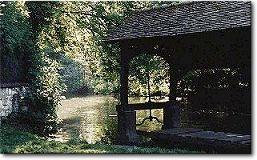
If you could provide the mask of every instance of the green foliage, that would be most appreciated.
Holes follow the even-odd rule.
[[[32,127],[34,131],[44,135],[55,132],[57,128],[57,123],[56,108],[59,104],[61,94],[62,94],[65,89],[65,87],[61,79],[59,72],[61,65],[58,59],[56,59],[58,53],[54,52],[52,48],[46,48],[41,50],[40,50],[33,55],[32,65],[30,72],[31,80],[30,92],[28,92],[28,96],[25,100],[29,107],[28,111],[30,111],[28,115],[31,119],[31,124],[35,125]]]
[[[21,2],[8,2],[4,8],[3,13],[3,48],[5,57],[3,57],[5,63],[9,57],[15,57],[18,59],[18,63],[21,63],[19,67],[25,69],[26,75],[26,80],[25,82],[29,84],[29,89],[23,103],[28,107],[28,113],[22,113],[19,115],[20,123],[26,123],[31,124],[31,129],[35,132],[42,135],[46,135],[55,131],[57,124],[57,119],[55,109],[59,102],[61,93],[64,91],[65,87],[62,83],[59,72],[61,66],[59,61],[57,58],[59,53],[52,49],[52,46],[48,43],[40,44],[39,41],[41,34],[40,30],[48,25],[48,20],[44,21],[44,19],[50,18],[49,6],[44,8],[34,7],[38,4],[35,4],[32,8],[29,4],[28,6]],[[48,14],[43,14],[44,18],[40,14],[40,17],[32,17],[28,14],[38,13],[42,13],[45,8],[47,13]],[[34,21],[38,18],[38,24]],[[41,2],[40,5],[45,6]],[[34,10],[39,9],[40,11]]]
[[[31,31],[31,27],[27,18],[28,14],[25,7],[21,4],[17,2],[10,2],[6,5],[8,6],[3,7],[2,14],[4,15],[0,18],[2,18],[2,22],[1,29],[2,27],[1,33],[1,37],[3,41],[3,45],[4,53],[9,55],[14,54],[19,54],[19,52],[14,52],[18,50],[15,48],[23,49],[24,45],[24,40],[29,40],[29,38]]]
[[[31,27],[27,18],[28,14],[25,7],[19,2],[8,2],[5,6],[1,4],[1,13],[3,14],[1,17],[0,41],[1,45],[1,68],[3,76],[1,76],[1,81],[6,82],[14,82],[16,79],[16,82],[24,82],[27,77],[26,72],[28,66],[28,62],[25,57],[29,56],[31,48]]]
[[[169,93],[169,73],[168,75],[169,66],[167,62],[162,58],[161,57],[149,54],[141,54],[140,56],[134,57],[130,63],[130,71],[129,82],[130,93],[131,95],[135,95],[148,96],[147,85],[148,75],[150,79],[150,90],[151,94],[158,92],[161,92],[167,94]]]
[[[103,94],[118,93],[119,85],[119,48],[115,45],[108,44],[102,41],[106,35],[108,30],[123,22],[124,18],[129,15],[134,11],[156,7],[166,3],[170,4],[170,2],[58,2],[52,3],[48,2],[42,3],[27,2],[29,8],[38,11],[36,12],[31,12],[32,23],[41,27],[33,27],[36,28],[41,28],[39,43],[41,47],[50,44],[58,52],[62,52],[69,58],[81,64],[84,68],[84,82],[75,79],[67,80],[68,76],[63,72],[60,74],[63,76],[64,82],[68,88],[67,92],[76,90],[84,85],[87,88],[97,94]],[[76,72],[74,68],[74,72],[79,73],[82,68],[78,67]],[[63,64],[68,66],[62,68],[70,68],[68,63]],[[46,17],[42,17],[42,15],[46,15]],[[41,25],[45,23],[48,25]],[[144,84],[138,84],[142,86]]]
[[[34,33],[35,38],[38,38],[43,30],[49,27],[49,25],[54,18],[56,16],[56,11],[58,8],[60,3],[56,1],[38,2],[32,1],[30,2],[25,2],[25,6],[27,6],[29,13],[29,17]]]
[[[30,133],[24,132],[19,131],[11,127],[5,125],[1,125],[0,128],[1,128],[0,133],[0,145],[1,143],[0,152],[3,153],[9,153],[13,152],[16,148],[16,146],[18,146],[22,144],[24,144],[29,141],[35,141],[39,139],[41,139],[40,138]]]
[[[250,84],[249,80],[246,76],[247,71],[244,71],[238,68],[224,68],[222,69],[218,68],[214,68],[212,69],[203,69],[193,70],[188,72],[184,75],[179,83],[178,87],[179,93],[183,96],[195,94],[201,90],[202,89],[214,89],[219,90],[223,89],[230,90],[241,89],[239,88],[245,89],[249,88]]]

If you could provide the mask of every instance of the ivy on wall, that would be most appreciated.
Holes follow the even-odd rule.
[[[61,82],[59,71],[61,66],[59,61],[56,57],[58,53],[52,49],[51,45],[46,43],[43,47],[39,45],[40,30],[47,25],[47,21],[41,21],[37,28],[33,22],[29,14],[34,11],[31,11],[24,2],[8,2],[1,6],[1,9],[3,22],[1,26],[1,38],[3,43],[1,57],[1,70],[4,72],[1,78],[7,82],[25,82],[28,84],[29,88],[26,95],[21,104],[27,105],[28,109],[25,113],[21,112],[16,121],[21,124],[25,124],[30,129],[34,132],[43,135],[48,135],[48,134],[56,131],[57,127],[57,118],[55,110],[59,102],[61,93],[64,91],[65,87]]]

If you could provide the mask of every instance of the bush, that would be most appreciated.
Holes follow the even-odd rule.
[[[30,91],[28,92],[26,97],[24,100],[26,105],[28,105],[28,110],[27,117],[23,118],[30,123],[34,132],[43,135],[47,135],[56,131],[57,129],[57,122],[58,122],[56,114],[56,108],[59,104],[61,94],[65,91],[65,86],[62,82],[59,72],[61,66],[59,61],[57,60],[58,54],[50,46],[40,50],[34,55],[33,60],[33,66],[30,71],[31,81]]]

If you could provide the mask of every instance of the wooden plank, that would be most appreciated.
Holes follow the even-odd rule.
[[[152,137],[156,135],[157,132],[153,131],[148,131],[136,130],[137,134],[139,135]]]
[[[234,143],[238,142],[238,143],[242,141],[246,141],[251,140],[251,136],[249,135],[235,135],[237,136],[233,136],[227,137],[223,139],[219,139],[219,140],[224,141],[228,141],[232,143]]]
[[[224,139],[231,138],[231,134],[229,137],[226,133],[222,132],[206,131],[202,131],[200,132],[192,133],[180,135],[180,136],[185,137],[199,138],[202,139],[216,139],[216,140],[220,139]],[[233,134],[234,137],[238,135],[237,134]]]
[[[215,132],[211,131],[200,131],[202,132],[190,133],[186,134],[182,134],[179,136],[184,137],[199,138],[209,139],[209,138],[213,139],[214,137]]]
[[[202,131],[202,129],[188,128],[174,128],[172,129],[162,130],[157,133],[159,133],[168,135],[173,136],[171,135],[176,135],[189,133],[193,133]]]
[[[245,141],[241,141],[240,144],[245,145],[250,145],[251,144],[251,140],[247,140]]]
[[[203,132],[198,132],[186,134],[179,135],[186,138],[186,137],[202,139],[209,140],[221,141],[225,143],[240,143],[240,141],[244,141],[251,140],[251,136],[249,135],[234,134],[221,132],[205,131],[201,131]]]
[[[154,140],[163,141],[169,143],[173,145],[184,145],[195,146],[199,147],[203,149],[209,150],[209,149],[221,152],[228,153],[250,153],[251,145],[251,135],[246,135],[230,133],[219,132],[209,131],[203,131],[202,129],[188,128],[172,128],[174,129],[170,129],[152,132],[146,132],[142,131],[138,133],[144,136],[146,136],[156,139]]]
[[[149,103],[145,102],[147,103],[139,103],[131,104],[127,104],[128,107],[134,110],[140,110],[155,109],[162,109],[169,103],[167,102],[153,102]],[[118,107],[121,105],[117,105]]]
[[[202,129],[188,128],[172,128],[174,129],[160,130],[162,131],[152,132],[152,134],[158,135],[166,135],[166,136],[171,138],[177,136],[179,137],[190,138],[206,139],[213,140],[224,141],[234,143],[242,141],[246,141],[251,140],[251,136],[249,135],[245,135],[229,133],[220,132],[208,131],[203,131]],[[149,133],[143,132],[147,135],[151,134],[149,131]],[[142,131],[141,135],[143,133]]]

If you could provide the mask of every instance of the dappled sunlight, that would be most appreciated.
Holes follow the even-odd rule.
[[[81,138],[86,140],[89,144],[93,144],[100,140],[101,136],[102,136],[101,129],[102,126],[99,126],[100,121],[101,121],[100,117],[97,115],[99,111],[97,110],[93,110],[91,111],[85,111],[81,113],[82,119],[80,126],[81,127],[80,130],[81,131],[80,136]]]
[[[142,124],[143,125],[137,126],[138,131],[139,130],[148,131],[156,131],[161,130],[162,124],[162,123],[160,123],[156,120],[154,119],[153,121],[147,120]],[[137,120],[137,124],[141,123],[143,120],[145,118],[149,116],[149,112],[151,111],[148,110],[141,110],[136,112]],[[152,110],[152,116],[156,117],[162,122],[163,122],[163,110],[161,109],[156,109]]]

